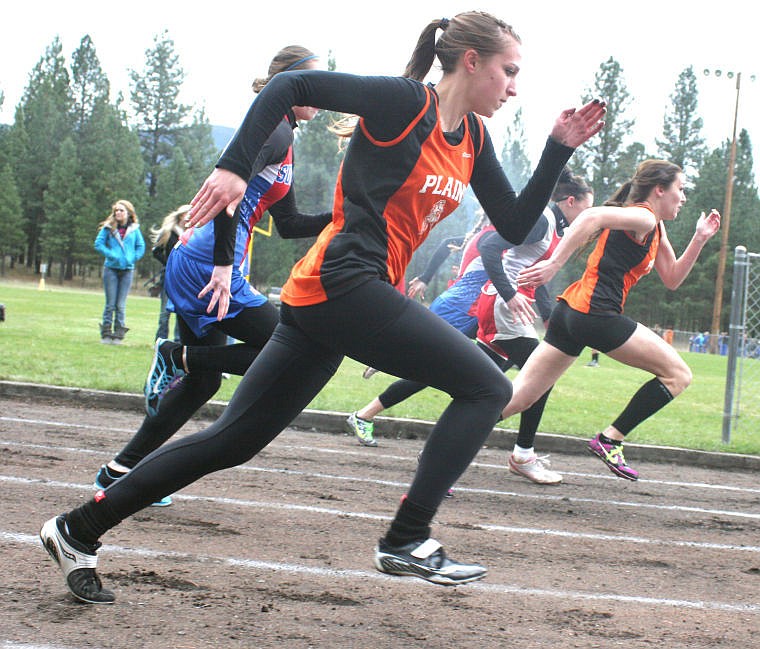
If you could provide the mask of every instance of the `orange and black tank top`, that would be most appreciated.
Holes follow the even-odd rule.
[[[402,278],[413,253],[422,243],[436,224],[454,211],[461,203],[471,178],[475,161],[483,141],[482,121],[472,113],[463,122],[463,137],[456,145],[448,142],[440,125],[436,93],[425,87],[426,98],[420,110],[402,133],[393,140],[381,141],[372,136],[362,118],[351,139],[337,180],[333,208],[333,220],[322,232],[308,253],[294,266],[282,292],[282,301],[292,306],[302,306],[320,303],[346,292],[371,278],[379,278],[394,285]]]
[[[579,312],[601,314],[617,314],[622,313],[629,290],[653,268],[660,241],[660,223],[640,242],[635,240],[628,231],[616,230],[603,230],[593,251],[588,258],[583,276],[567,288],[558,298]]]

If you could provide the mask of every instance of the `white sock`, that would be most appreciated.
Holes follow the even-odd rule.
[[[530,459],[534,454],[534,449],[533,447],[526,449],[519,446],[515,445],[513,452],[513,456],[518,460],[524,461]]]
[[[118,463],[114,460],[111,461],[107,463],[107,467],[119,473],[126,474],[131,470]]]

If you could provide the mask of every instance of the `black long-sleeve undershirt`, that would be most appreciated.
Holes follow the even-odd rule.
[[[278,234],[283,238],[287,239],[317,236],[332,219],[332,212],[325,212],[314,215],[299,212],[296,201],[295,189],[292,185],[286,195],[267,209],[272,216]],[[281,121],[266,141],[248,179],[249,181],[267,166],[284,160],[293,141],[293,131],[297,126],[294,114],[289,110],[286,119]],[[218,266],[230,265],[234,263],[235,241],[240,215],[237,209],[231,219],[224,211],[215,217],[214,226],[214,264]]]
[[[248,178],[266,139],[291,106],[304,105],[362,116],[368,131],[378,140],[390,140],[400,135],[422,108],[426,95],[420,82],[398,77],[370,77],[316,70],[279,73],[267,84],[249,110],[241,126],[219,161],[218,166],[234,172],[244,178]],[[558,176],[574,150],[549,138],[534,174],[519,195],[514,191],[497,158],[488,131],[484,129],[483,146],[475,162],[470,182],[478,200],[499,233],[506,239],[516,243],[523,241],[549,201]]]

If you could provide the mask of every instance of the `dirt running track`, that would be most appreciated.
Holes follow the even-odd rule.
[[[207,477],[176,495],[172,508],[148,508],[107,534],[99,568],[104,581],[118,593],[116,605],[95,607],[76,603],[67,592],[61,575],[39,544],[37,534],[42,521],[89,498],[95,471],[133,434],[140,414],[3,398],[0,402],[0,480],[3,492],[0,523],[2,557],[0,648],[50,648],[355,647],[360,649],[425,647],[690,648],[756,648],[760,629],[760,489],[752,473],[650,463],[637,465],[645,479],[633,484],[613,477],[592,455],[552,455],[553,464],[565,475],[560,487],[541,487],[507,474],[504,451],[484,448],[438,513],[433,532],[453,556],[486,564],[490,574],[482,581],[452,589],[383,575],[372,568],[373,550],[412,474],[421,441],[383,439],[380,448],[365,449],[346,436],[287,430],[252,463]],[[187,432],[198,429],[203,422],[192,422]]]

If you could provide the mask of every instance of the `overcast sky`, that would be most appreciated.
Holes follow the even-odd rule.
[[[237,127],[252,99],[251,79],[265,75],[273,53],[288,44],[301,44],[326,57],[331,50],[341,71],[371,74],[401,74],[422,28],[432,19],[472,9],[487,10],[513,25],[523,41],[523,67],[518,79],[518,95],[488,122],[498,147],[501,135],[518,107],[522,107],[530,155],[535,160],[556,116],[566,107],[580,104],[580,96],[592,86],[600,64],[611,56],[621,63],[627,87],[635,101],[628,116],[636,119],[635,137],[654,152],[654,138],[661,134],[662,119],[680,71],[692,64],[699,78],[699,108],[708,142],[713,147],[731,136],[736,83],[726,78],[725,71],[743,71],[738,127],[749,130],[757,153],[760,140],[760,81],[750,82],[750,75],[760,74],[757,26],[746,2],[727,0],[717,3],[640,0],[636,2],[528,0],[519,3],[388,0],[375,3],[272,2],[227,0],[217,3],[191,3],[172,0],[135,0],[117,4],[104,0],[72,0],[68,2],[41,0],[34,2],[16,2],[0,23],[0,89],[5,93],[0,122],[10,123],[31,71],[53,39],[59,35],[67,61],[85,34],[90,34],[114,95],[120,90],[129,94],[129,69],[142,70],[154,37],[167,28],[186,76],[180,101],[205,109],[212,124]],[[703,77],[704,68],[723,69],[724,77]]]

